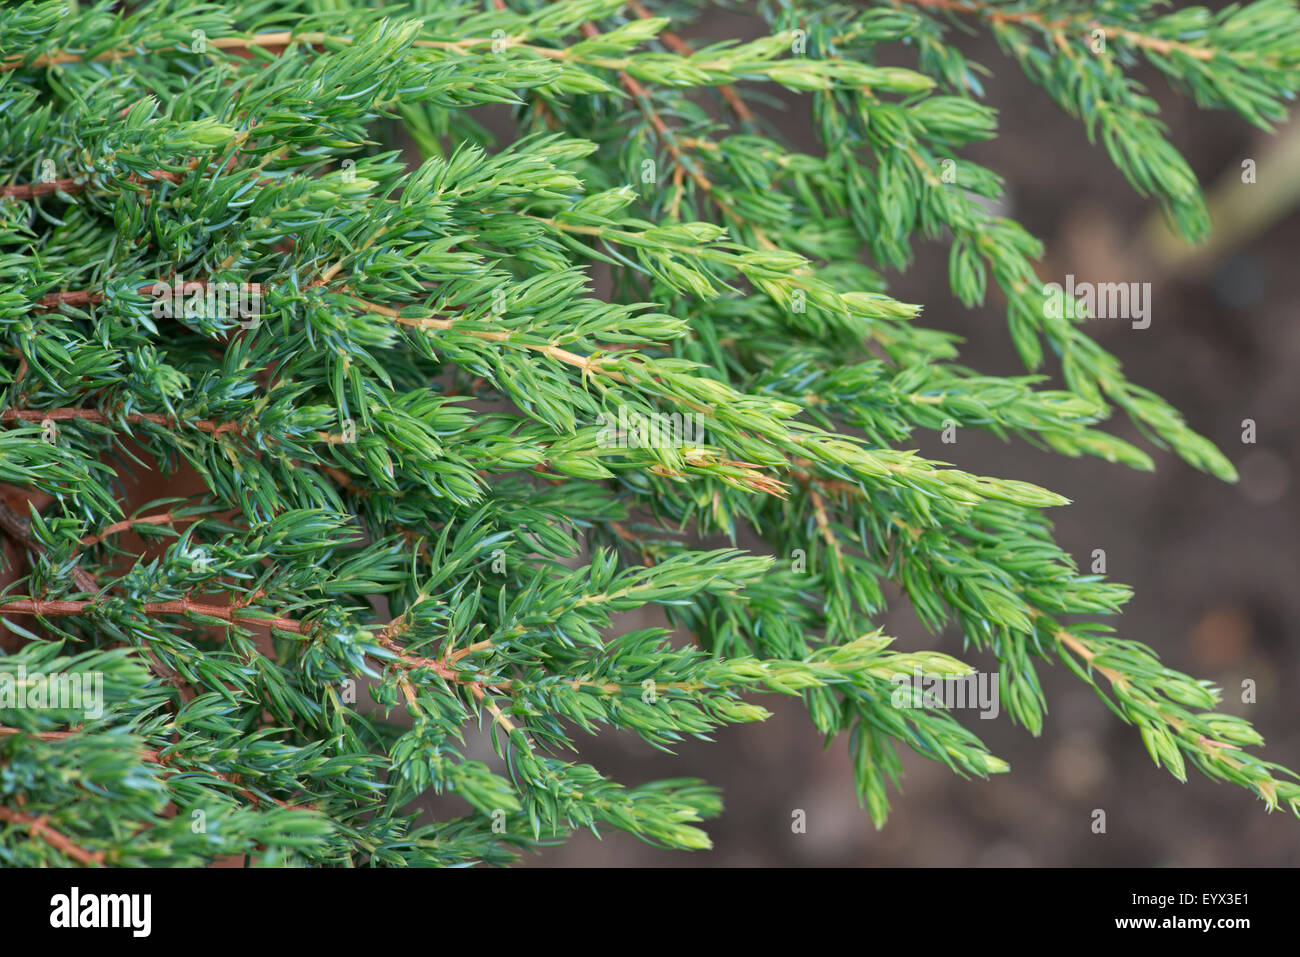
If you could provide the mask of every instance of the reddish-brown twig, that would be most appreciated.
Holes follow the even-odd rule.
[[[44,816],[38,817],[27,815],[0,805],[0,820],[7,821],[27,829],[33,836],[41,839],[68,857],[86,866],[103,866],[103,852],[91,852],[86,850],[48,824]]]

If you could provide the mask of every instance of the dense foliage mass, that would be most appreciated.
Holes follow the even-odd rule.
[[[1045,510],[1065,500],[1025,481],[977,476],[909,451],[919,430],[972,429],[1150,470],[1150,454],[1102,428],[1116,410],[1190,465],[1230,481],[1228,459],[1090,338],[1082,309],[1045,309],[1037,240],[991,210],[1003,183],[962,149],[995,134],[996,116],[955,39],[984,28],[1191,240],[1209,228],[1201,191],[1131,70],[1147,62],[1198,103],[1267,127],[1300,85],[1300,16],[1290,0],[1259,0],[1215,13],[1134,0],[910,0],[854,5],[808,0],[751,5],[757,39],[691,48],[691,4],[607,0],[413,0],[400,6],[335,0],[122,3],[48,0],[0,11],[0,481],[9,484],[0,524],[8,543],[0,697],[0,863],[200,864],[239,854],[267,864],[493,864],[579,828],[620,829],[673,848],[708,847],[700,822],[721,810],[716,791],[692,779],[623,787],[569,750],[587,733],[617,728],[661,746],[765,715],[755,691],[801,695],[818,730],[847,739],[864,805],[883,824],[902,745],[972,776],[1007,770],[950,712],[919,697],[897,701],[898,674],[961,675],[970,668],[939,652],[899,652],[875,626],[893,581],[929,627],[958,623],[972,659],[998,671],[1002,711],[1036,734],[1046,712],[1037,669],[1059,659],[1141,733],[1154,759],[1182,779],[1187,763],[1300,814],[1295,776],[1249,749],[1262,741],[1244,720],[1217,712],[1217,689],[1162,666],[1148,648],[1094,620],[1119,610],[1127,588],[1080,569],[1053,541]],[[989,377],[958,364],[958,340],[886,293],[879,269],[905,267],[921,238],[948,244],[952,292],[967,305],[1004,297],[1010,338],[1030,375]],[[754,109],[780,92],[810,114],[821,148],[804,154],[781,142]],[[201,477],[205,493],[141,503],[133,483],[149,471]],[[619,613],[659,605],[672,627],[626,631]],[[419,819],[419,797],[455,794],[459,810]],[[497,756],[471,753],[476,727],[490,731]]]

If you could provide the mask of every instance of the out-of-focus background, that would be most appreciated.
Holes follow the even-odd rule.
[[[983,35],[961,41],[968,56],[992,68],[986,99],[999,109],[1001,136],[965,154],[1005,176],[1009,186],[1005,212],[1046,242],[1043,281],[1152,282],[1152,323],[1143,331],[1119,321],[1094,321],[1090,332],[1122,360],[1130,378],[1167,398],[1236,462],[1242,481],[1228,486],[1157,450],[1157,472],[1138,473],[1094,459],[1070,460],[965,429],[955,446],[928,441],[923,451],[974,472],[1030,480],[1067,495],[1075,504],[1055,511],[1059,542],[1086,568],[1096,547],[1105,550],[1109,574],[1136,589],[1119,626],[1123,636],[1148,643],[1171,665],[1224,688],[1224,710],[1247,716],[1267,739],[1266,757],[1300,768],[1300,522],[1300,374],[1300,216],[1292,205],[1300,169],[1300,121],[1268,137],[1228,113],[1200,111],[1148,68],[1137,74],[1160,103],[1173,140],[1211,193],[1217,237],[1199,256],[1178,244],[1167,248],[1148,228],[1155,207],[1135,194],[1104,153]],[[583,758],[628,785],[663,777],[699,776],[724,789],[724,815],[708,824],[715,850],[690,855],[654,849],[627,835],[584,836],[524,860],[528,866],[833,866],[1300,865],[1300,822],[1265,806],[1240,788],[1212,783],[1192,768],[1184,785],[1153,765],[1135,729],[1122,724],[1091,691],[1059,665],[1041,669],[1050,712],[1040,739],[1007,721],[957,712],[1013,770],[988,781],[960,779],[941,765],[904,752],[905,777],[887,825],[879,832],[858,806],[845,741],[825,747],[799,702],[761,696],[774,716],[762,724],[722,729],[712,742],[690,742],[667,757],[628,734],[582,740]],[[948,292],[946,245],[922,243],[912,269],[890,279],[895,297],[925,304],[924,322],[965,336],[961,361],[989,374],[1021,373],[996,291],[985,308],[966,310]],[[879,623],[905,648],[931,647],[962,655],[959,634],[927,635],[903,602]],[[713,9],[684,35],[708,40],[762,35],[760,20]],[[758,110],[802,149],[813,150],[805,104],[792,97],[788,111]],[[1242,161],[1256,160],[1257,182],[1241,183]],[[1256,444],[1242,443],[1242,420],[1257,423]],[[1245,678],[1256,683],[1257,703],[1240,702]],[[1106,811],[1106,834],[1092,833],[1094,809]],[[806,833],[791,832],[794,811],[806,812]],[[1118,433],[1141,443],[1134,430],[1117,420]],[[990,662],[973,652],[964,656],[982,670]]]

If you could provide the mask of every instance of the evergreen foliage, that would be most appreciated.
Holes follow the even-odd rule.
[[[973,475],[910,450],[918,433],[954,425],[1150,470],[1152,455],[1103,428],[1118,410],[1154,445],[1223,480],[1236,478],[1229,460],[1091,339],[1081,309],[1049,316],[1034,263],[1043,249],[1020,225],[989,211],[1003,181],[961,153],[997,131],[974,64],[954,44],[961,31],[985,28],[1190,241],[1209,229],[1201,190],[1132,70],[1149,62],[1196,102],[1267,128],[1300,86],[1300,14],[1290,0],[1172,11],[1150,0],[907,0],[859,5],[809,0],[758,4],[769,30],[761,39],[690,48],[691,3],[626,0],[114,2],[42,0],[0,10],[0,476],[25,503],[0,512],[14,578],[0,602],[10,641],[0,674],[103,676],[102,714],[0,703],[0,864],[197,864],[244,854],[263,864],[402,865],[500,863],[579,828],[618,829],[672,848],[708,847],[700,822],[721,810],[719,794],[694,779],[623,786],[573,754],[587,733],[630,732],[663,749],[726,724],[763,719],[760,691],[801,696],[818,731],[848,739],[863,805],[883,825],[903,745],[969,776],[1008,769],[942,707],[892,702],[897,674],[965,675],[971,667],[939,652],[898,652],[875,625],[893,581],[933,630],[957,621],[973,661],[996,662],[1004,711],[1036,735],[1046,719],[1038,669],[1061,661],[1141,734],[1154,760],[1182,780],[1188,764],[1300,815],[1296,775],[1249,750],[1263,742],[1245,720],[1217,712],[1218,689],[1163,666],[1148,648],[1104,623],[1130,596],[1124,585],[1081,571],[1054,542],[1046,510],[1066,500],[1029,482]],[[879,269],[906,267],[917,239],[948,243],[952,294],[968,305],[1005,297],[1008,331],[1028,374],[991,378],[958,364],[958,341],[888,295]],[[753,112],[776,90],[795,91],[822,144],[815,156],[790,149]],[[197,471],[206,495],[134,504],[130,480],[151,469]],[[631,442],[611,421],[701,421],[694,442]],[[429,792],[463,798],[459,815],[421,824],[416,799]],[[625,631],[620,612],[661,607],[672,627]],[[252,319],[209,295],[225,283],[260,298]],[[158,314],[159,287],[185,280],[193,293],[173,315]],[[475,727],[489,729],[498,760],[475,760],[466,742]],[[484,104],[510,113],[510,135],[492,134]]]

